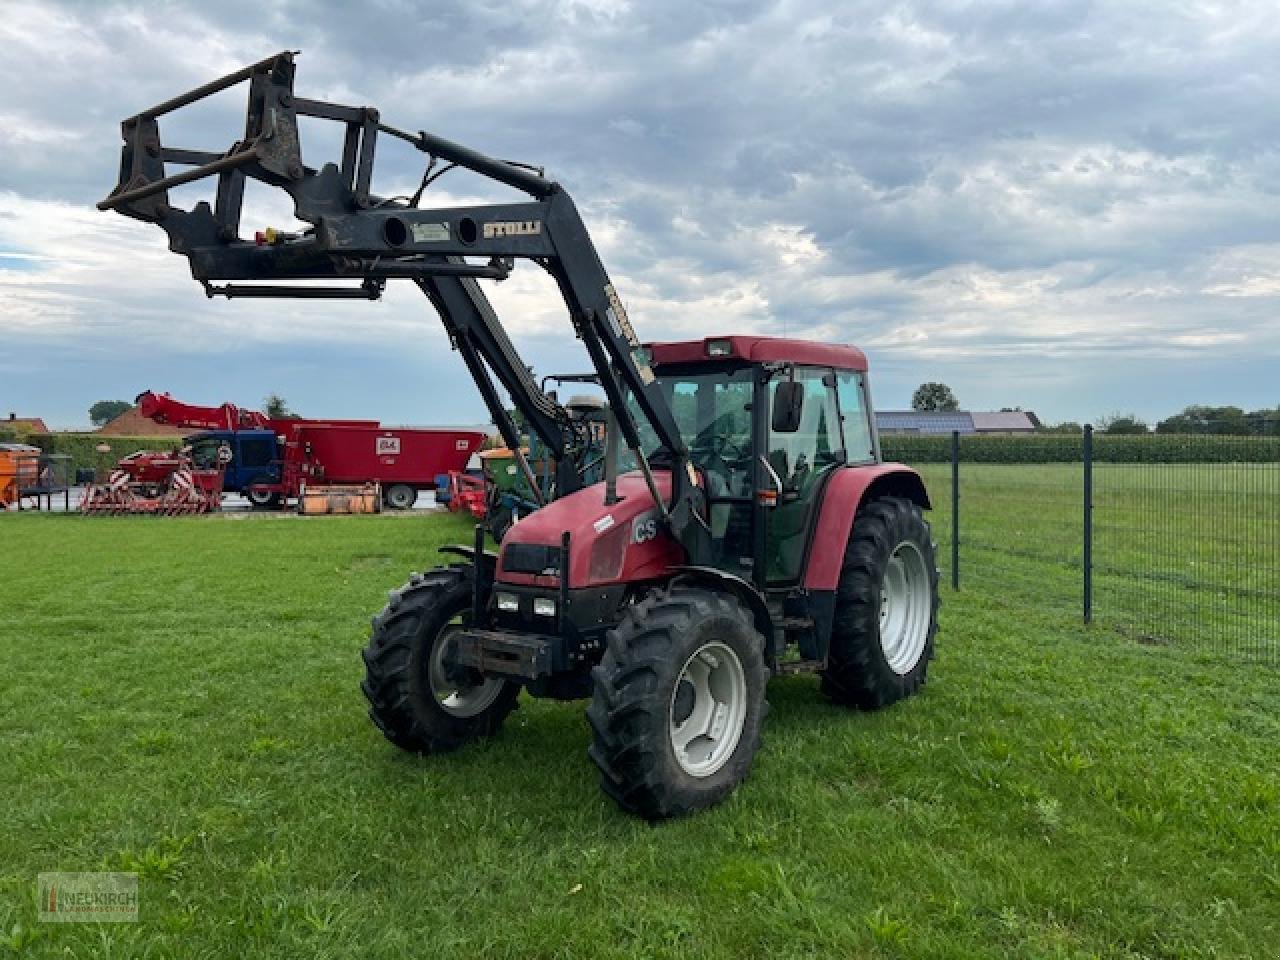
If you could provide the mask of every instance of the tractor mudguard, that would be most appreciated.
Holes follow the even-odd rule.
[[[439,547],[437,552],[442,554],[460,556],[474,565],[476,561],[476,550],[474,546],[459,544],[448,544]],[[482,555],[485,566],[491,572],[496,566],[498,555],[495,551],[483,550]]]
[[[739,598],[752,613],[756,628],[765,637],[767,660],[772,658],[774,631],[773,618],[769,611],[764,597],[754,584],[742,577],[730,572],[713,567],[697,565],[683,565],[673,568],[674,575],[667,586],[673,586],[683,582],[700,583],[730,592]]]
[[[877,465],[843,468],[836,471],[825,487],[816,522],[805,571],[804,587],[817,591],[834,591],[837,587],[841,566],[855,517],[865,502],[882,497],[898,497],[912,501],[924,509],[930,509],[931,505],[924,483],[917,471],[902,464],[886,463]]]

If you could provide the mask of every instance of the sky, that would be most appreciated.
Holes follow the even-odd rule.
[[[659,341],[743,331],[854,343],[868,352],[877,406],[904,409],[919,382],[943,380],[970,410],[1022,406],[1052,423],[1132,412],[1153,422],[1192,403],[1280,405],[1280,20],[1272,3],[1013,2],[849,3],[748,0],[493,0],[412,2],[4,3],[0,15],[0,415],[41,416],[54,427],[84,427],[91,403],[159,389],[194,403],[257,405],[274,392],[305,416],[380,417],[385,423],[475,423],[487,419],[479,396],[424,298],[408,281],[393,281],[382,302],[209,301],[157,227],[93,209],[116,182],[122,118],[280,49],[298,50],[299,95],[379,108],[386,123],[429,130],[497,156],[541,165],[575,197],[640,337]],[[486,291],[538,375],[587,368],[553,283],[527,263]],[[244,87],[160,127],[166,143],[223,151],[243,132]],[[407,148],[379,154],[378,193],[411,192],[421,174],[422,156]],[[428,191],[423,205],[516,198],[454,173]],[[244,230],[292,223],[286,196],[263,189],[247,193]],[[304,126],[303,160],[314,167],[333,157],[333,137]],[[170,200],[183,207],[212,193],[183,187]]]

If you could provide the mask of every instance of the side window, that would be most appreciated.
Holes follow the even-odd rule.
[[[260,467],[269,465],[272,461],[274,450],[274,444],[271,438],[259,437],[243,439],[241,445],[241,457],[242,465],[246,467]]]
[[[864,403],[863,374],[843,371],[837,374],[837,391],[843,425],[844,443],[849,463],[875,462],[875,452],[866,408]]]

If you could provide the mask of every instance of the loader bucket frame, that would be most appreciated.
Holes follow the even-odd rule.
[[[286,50],[159,104],[123,121],[119,183],[97,207],[158,225],[168,233],[170,249],[188,258],[192,274],[209,296],[378,299],[390,278],[410,278],[432,302],[472,375],[507,446],[519,450],[520,436],[493,379],[505,389],[531,431],[553,452],[557,496],[580,488],[585,445],[571,416],[533,381],[476,280],[507,278],[517,259],[533,260],[553,276],[615,416],[621,441],[634,454],[664,521],[697,561],[706,550],[706,531],[699,514],[702,498],[683,440],[622,304],[569,194],[535,167],[496,159],[424,131],[413,133],[384,124],[377,109],[322,102],[294,95],[295,53]],[[170,146],[161,141],[159,118],[241,83],[249,85],[244,135],[221,154]],[[428,209],[418,207],[424,193],[441,174],[460,167],[527,194],[524,202]],[[289,193],[297,219],[312,226],[296,236],[268,231],[248,240],[239,236],[245,184],[251,178]],[[381,198],[371,192],[377,142],[389,136],[420,150],[428,158],[420,186],[410,198]],[[337,122],[345,127],[340,159],[315,168],[303,162],[299,117]],[[674,476],[670,500],[659,495],[641,439],[637,417],[651,430]],[[208,178],[217,178],[215,198],[184,210],[170,204],[169,189]],[[523,457],[520,466],[532,488],[539,486]],[[328,286],[297,282],[316,280],[351,281]]]

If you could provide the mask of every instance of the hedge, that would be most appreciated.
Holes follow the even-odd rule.
[[[1209,435],[1118,435],[1094,434],[1094,460],[1103,463],[1187,463],[1280,462],[1280,438]],[[1071,434],[1040,434],[1036,435],[961,435],[960,440],[960,461],[970,463],[1080,463],[1083,457],[1083,436]],[[886,460],[910,463],[933,463],[950,462],[952,437],[948,436],[886,434],[881,437],[882,454]]]
[[[124,436],[106,436],[99,434],[52,433],[28,435],[23,441],[39,448],[47,453],[71,456],[71,474],[74,478],[75,470],[92,467],[102,477],[113,468],[119,459],[139,450],[169,450],[182,438],[173,436],[128,437]],[[95,448],[104,442],[110,446],[109,453],[100,453]]]

